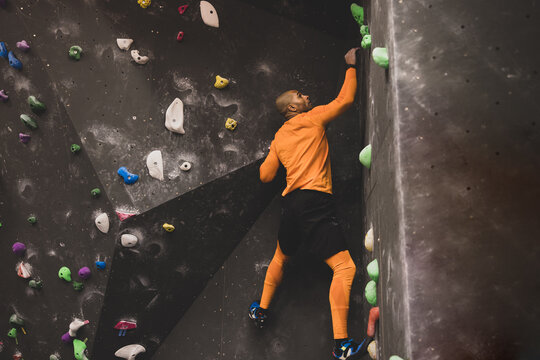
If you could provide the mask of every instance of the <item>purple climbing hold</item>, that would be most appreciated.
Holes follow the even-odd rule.
[[[8,56],[8,52],[7,47],[5,43],[6,42],[0,42],[0,56],[6,58],[7,60]]]
[[[21,41],[16,43],[17,48],[25,52],[29,50],[30,48],[30,47],[26,41],[24,40]]]
[[[23,243],[19,242],[15,242],[12,247],[14,253],[19,256],[23,256],[26,251],[26,247]]]
[[[103,261],[96,261],[95,263],[97,268],[100,269],[105,269],[106,267],[106,263]]]
[[[65,332],[67,333],[63,334],[61,338],[64,343],[69,343],[73,342],[74,337],[71,337],[69,333],[70,332]]]
[[[27,134],[21,133],[19,133],[19,138],[21,142],[26,144],[27,143],[30,141],[31,137],[32,136]]]
[[[78,272],[79,277],[84,280],[88,279],[91,275],[91,272],[89,268],[87,267],[82,267]]]
[[[2,102],[6,102],[8,101],[9,97],[5,92],[4,90],[0,90],[0,99]]]
[[[13,52],[14,51],[9,51],[8,56],[10,66],[18,70],[22,69],[22,64],[15,56]]]

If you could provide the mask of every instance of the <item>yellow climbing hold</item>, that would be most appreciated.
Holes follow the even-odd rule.
[[[367,348],[370,358],[376,360],[377,358],[377,345],[376,341],[371,341]]]
[[[139,4],[141,8],[146,8],[151,5],[151,0],[138,0],[138,4]]]
[[[163,227],[167,232],[173,232],[175,229],[176,228],[172,225],[167,223],[165,223],[164,222]]]
[[[216,88],[221,89],[222,89],[228,86],[229,82],[229,80],[218,75],[216,75],[216,81],[214,85]]]
[[[234,131],[237,126],[237,121],[231,118],[229,118],[226,120],[225,127],[229,130]]]
[[[366,233],[365,238],[365,246],[368,251],[372,252],[373,250],[374,241],[373,228],[370,228],[368,232]]]

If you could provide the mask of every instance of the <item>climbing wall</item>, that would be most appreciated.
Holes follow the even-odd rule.
[[[294,344],[317,342],[311,357],[326,358],[331,348],[331,324],[327,298],[330,270],[301,257],[293,267],[276,306],[276,322],[266,335],[249,326],[245,312],[250,302],[260,295],[264,274],[275,245],[282,174],[274,183],[265,185],[258,181],[258,168],[282,119],[274,110],[273,99],[283,91],[294,87],[311,95],[313,103],[323,104],[336,96],[344,76],[343,55],[358,37],[346,3],[261,4],[247,1],[212,1],[221,21],[219,29],[204,25],[198,1],[187,1],[188,8],[180,15],[177,3],[156,1],[144,9],[134,1],[9,1],[0,10],[0,37],[23,64],[19,71],[2,58],[0,86],[10,98],[0,105],[0,158],[0,230],[3,289],[0,295],[0,318],[5,320],[0,339],[3,344],[2,359],[20,352],[25,359],[54,355],[64,359],[73,358],[73,347],[66,333],[75,318],[89,321],[71,336],[88,345],[89,358],[114,359],[114,351],[127,344],[141,344],[147,350],[136,359],[151,359],[163,343],[163,350],[154,357],[169,359],[171,354],[204,352],[206,358],[231,358],[240,353],[260,358],[254,350],[265,344],[264,357],[274,359],[302,353]],[[329,128],[335,191],[353,254],[361,269],[359,240],[363,231],[360,222],[360,166],[356,159],[361,128],[356,107]],[[164,127],[166,110],[176,97],[184,102],[184,134],[172,133]],[[364,326],[361,286],[353,288],[350,331],[361,336]],[[151,178],[145,163],[149,152],[162,151],[164,179]],[[150,59],[145,65],[135,63],[130,54],[117,46],[116,38],[133,38],[131,47]],[[44,113],[34,114],[26,100],[32,94],[48,107]],[[140,178],[133,185],[127,185],[116,171],[123,166]],[[111,226],[105,234],[96,227],[94,219],[106,212]],[[121,235],[132,234],[138,239],[134,247],[121,246]],[[34,118],[39,128],[31,130],[19,118],[22,113]],[[217,74],[231,80],[225,90],[213,87]],[[124,320],[137,326],[122,333],[113,326]],[[10,250],[15,242],[26,244],[26,252],[18,255]],[[235,131],[229,131],[223,126],[228,117],[239,122]],[[67,54],[74,44],[82,49],[78,61]],[[30,277],[18,278],[16,268],[22,262]],[[26,53],[15,45],[24,38],[31,47]],[[8,321],[13,313],[25,321],[23,326]],[[61,272],[63,265],[71,270],[71,281]],[[82,267],[90,268],[90,278],[78,273]],[[20,140],[19,133],[32,136],[26,144]],[[175,226],[174,232],[164,231],[164,222]],[[6,335],[14,327],[18,333],[16,339]],[[192,164],[189,171],[180,170],[184,162]],[[41,289],[29,287],[31,280],[42,285]],[[71,152],[71,144],[80,145],[81,151]],[[90,194],[96,187],[102,191],[100,197]],[[273,338],[281,329],[292,333]],[[179,30],[185,32],[182,41],[176,41]],[[27,221],[32,215],[38,220],[33,225]],[[211,337],[205,328],[208,324],[214,330]],[[293,321],[298,331],[290,332]]]

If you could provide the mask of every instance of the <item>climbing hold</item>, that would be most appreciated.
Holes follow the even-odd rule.
[[[389,61],[387,49],[385,48],[378,47],[374,49],[372,53],[372,57],[375,63],[380,66],[386,69],[388,69],[389,65]]]
[[[189,5],[185,4],[187,5],[182,5],[178,7],[178,10],[179,14],[184,14],[184,13],[187,9]]]
[[[361,45],[363,49],[367,49],[371,47],[371,35],[366,35],[362,37]]]
[[[125,184],[131,185],[138,181],[139,176],[135,174],[130,173],[127,169],[126,167],[120,167],[117,172],[121,177],[123,177]]]
[[[372,260],[367,266],[367,271],[369,276],[373,281],[378,282],[379,276],[379,269],[378,260],[376,259]]]
[[[61,359],[57,356],[53,354],[54,355],[50,355],[49,360],[59,360]]]
[[[39,101],[34,95],[28,97],[27,101],[32,111],[37,114],[43,113],[46,109],[46,108],[45,104]]]
[[[29,50],[30,48],[30,47],[26,41],[24,40],[21,41],[16,43],[17,48],[25,52]]]
[[[12,51],[9,51],[8,56],[10,66],[18,70],[22,69],[22,63],[17,59]]]
[[[30,224],[34,224],[38,221],[37,220],[36,216],[32,215],[28,217],[27,220]]]
[[[200,7],[201,15],[203,22],[207,25],[212,27],[219,28],[219,20],[218,15],[216,10],[212,4],[206,1],[201,1],[200,3]]]
[[[77,333],[78,330],[82,327],[88,324],[89,324],[89,320],[83,320],[75,318],[70,324],[68,334],[72,337],[76,337]]]
[[[145,349],[142,345],[136,344],[132,344],[124,346],[115,352],[115,356],[128,360],[135,360],[135,359],[137,355],[146,351]]]
[[[33,279],[29,281],[29,285],[30,287],[38,290],[42,288],[43,286],[43,282],[40,280],[35,280]]]
[[[360,34],[363,36],[371,34],[369,32],[369,26],[367,25],[361,25],[360,30]]]
[[[167,223],[165,223],[164,222],[163,227],[167,232],[173,232],[175,229],[176,228],[172,225]]]
[[[71,282],[71,272],[69,268],[65,266],[64,266],[60,268],[58,274],[59,278],[60,278],[68,282]]]
[[[12,314],[10,317],[9,322],[12,326],[16,327],[20,327],[24,334],[26,334],[26,332],[24,329],[25,322],[23,318],[16,314]]]
[[[231,118],[228,118],[226,121],[225,125],[226,129],[233,131],[234,131],[237,126],[237,121]]]
[[[70,147],[70,151],[73,153],[78,153],[81,149],[81,147],[77,144],[72,144]]]
[[[17,351],[13,354],[12,359],[15,360],[24,360],[22,356],[22,353],[19,351]]]
[[[126,219],[136,215],[138,214],[132,213],[127,213],[116,211],[116,213],[121,222],[122,221],[126,220]]]
[[[83,51],[81,47],[77,45],[73,45],[75,46],[71,46],[68,53],[71,58],[78,61],[80,59],[82,52]]]
[[[39,128],[38,127],[38,126],[34,119],[33,119],[29,116],[25,114],[21,114],[20,117],[21,121],[27,126],[30,128],[35,129]]]
[[[370,228],[366,234],[365,237],[365,246],[368,251],[372,252],[373,250],[374,241],[373,228]]]
[[[119,321],[113,328],[119,330],[119,335],[117,336],[125,336],[127,330],[135,329],[138,327],[137,326],[136,322],[132,321],[121,320],[123,321]]]
[[[367,329],[367,333],[368,337],[373,337],[375,333],[375,326],[377,321],[378,321],[380,313],[379,311],[379,307],[374,307],[370,309]]]
[[[12,247],[12,249],[15,254],[19,256],[23,256],[24,255],[26,251],[26,247],[23,243],[19,242],[15,242]]]
[[[121,38],[117,38],[116,42],[117,42],[118,47],[122,50],[126,51],[129,50],[130,47],[133,42],[133,39]]]
[[[355,3],[352,3],[350,7],[352,15],[358,24],[359,26],[363,25],[364,21],[364,8]]]
[[[91,277],[91,272],[90,268],[85,266],[80,269],[79,268],[78,275],[81,279],[85,280]]]
[[[359,160],[363,166],[364,165],[366,168],[370,169],[371,163],[371,145],[367,145],[360,153],[359,156]]]
[[[5,92],[5,90],[0,90],[0,99],[2,102],[6,102],[8,101],[9,97]]]
[[[390,360],[403,360],[402,358],[396,355],[392,355],[389,359]]]
[[[6,42],[0,42],[0,56],[5,58],[8,59],[8,52],[7,47],[5,43]]]
[[[82,291],[84,287],[84,284],[81,282],[74,281],[72,285],[73,285],[73,288],[77,291]]]
[[[17,329],[15,328],[13,328],[6,334],[10,337],[15,339],[16,340],[16,344],[18,344],[17,335]]]
[[[228,86],[229,82],[229,80],[220,76],[221,75],[216,75],[216,80],[213,86],[219,89],[222,89]]]
[[[149,57],[147,56],[142,56],[140,55],[138,50],[132,50],[131,53],[131,55],[134,61],[138,64],[145,64],[149,61]]]
[[[179,31],[177,35],[177,40],[178,42],[182,41],[184,36],[184,32],[183,31]]]
[[[25,144],[29,142],[31,138],[31,135],[22,133],[19,133],[19,139],[22,143],[26,143]]]
[[[91,190],[91,194],[92,196],[97,198],[98,197],[101,195],[101,190],[99,188],[95,188]]]
[[[17,272],[17,275],[22,278],[27,279],[31,277],[31,270],[30,265],[27,264],[23,262],[19,262],[21,263],[18,263],[16,268]]]
[[[137,2],[140,6],[140,7],[144,9],[148,7],[149,5],[150,7],[151,1],[152,0],[138,0]]]
[[[73,341],[74,353],[74,357],[78,360],[86,360],[87,358],[85,354],[86,348],[87,350],[86,340],[82,341],[78,339],[74,339]]]
[[[191,164],[188,162],[183,162],[180,167],[181,170],[184,171],[189,171],[191,168]]]
[[[108,233],[109,229],[109,224],[110,226],[108,215],[105,213],[101,213],[96,217],[95,222],[96,227],[103,233],[105,234]]]
[[[376,341],[371,341],[369,345],[368,346],[367,350],[371,359],[376,360],[377,358],[377,348]]]
[[[365,296],[367,301],[373,306],[375,306],[377,302],[377,294],[376,283],[373,281],[369,281],[366,286],[365,289]]]
[[[66,333],[62,335],[61,340],[65,343],[71,343],[74,339],[74,337],[71,337],[69,334],[69,332],[66,332]]]
[[[106,268],[106,262],[102,261],[97,261],[95,262],[96,268],[97,268],[102,270]]]
[[[176,133],[185,134],[185,131],[183,127],[184,119],[183,102],[179,98],[175,98],[173,102],[169,106],[167,109],[166,114],[165,127],[169,130]]]
[[[150,153],[147,157],[146,162],[149,172],[150,176],[154,178],[159,180],[163,180],[164,179],[163,170],[163,163],[161,151],[157,150],[155,150]]]
[[[121,242],[122,246],[130,248],[130,247],[134,247],[137,244],[138,240],[136,236],[131,234],[124,234],[122,235],[121,236]]]

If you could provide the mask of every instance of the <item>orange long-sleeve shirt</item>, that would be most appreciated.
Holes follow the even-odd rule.
[[[356,77],[356,72],[355,68],[349,68],[346,73],[345,80],[337,98],[328,104],[316,107],[309,111],[295,116],[284,123],[275,135],[270,147],[270,152],[260,168],[260,179],[264,182],[272,181],[276,175],[280,162],[284,165],[287,173],[286,177],[287,185],[282,194],[284,196],[296,189],[309,189],[332,194],[331,166],[328,151],[328,143],[326,135],[326,125],[347,110],[354,101],[357,84]]]

